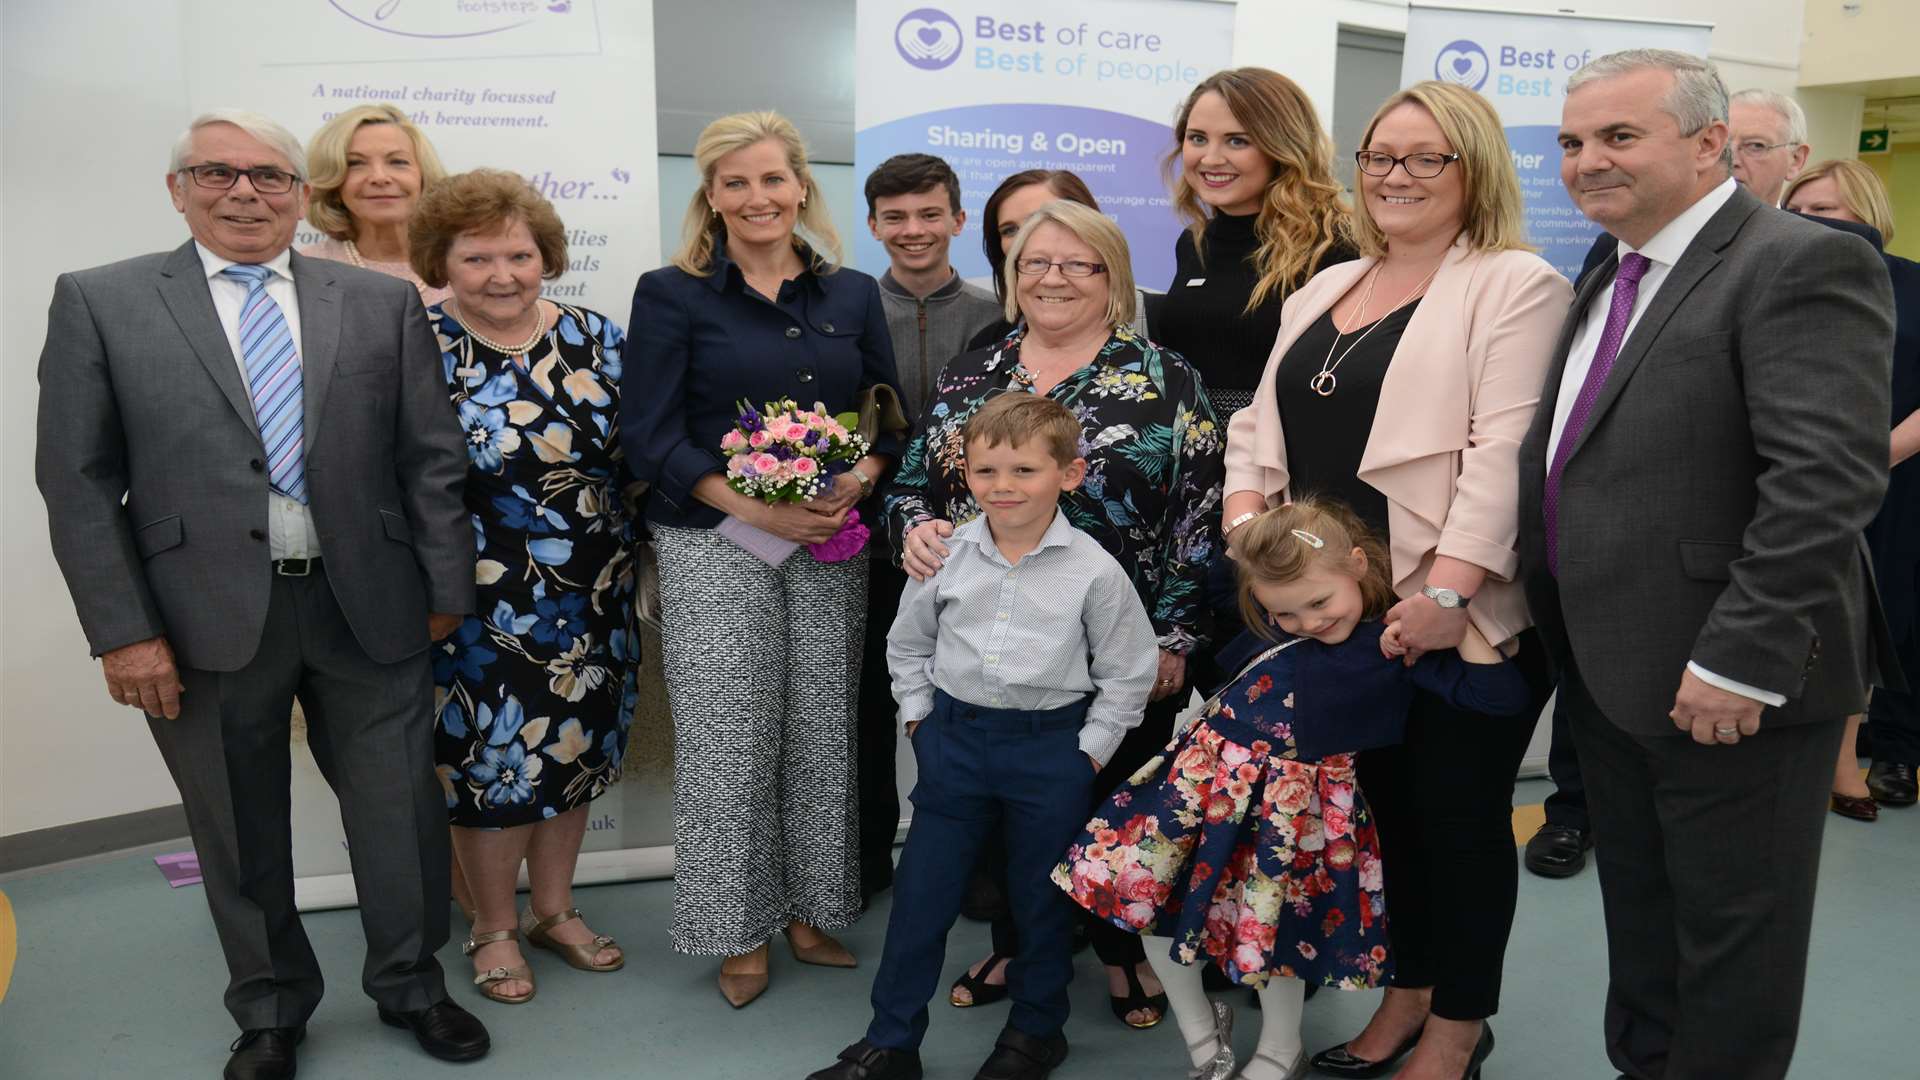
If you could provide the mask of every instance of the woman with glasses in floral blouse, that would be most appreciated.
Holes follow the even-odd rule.
[[[888,528],[907,573],[922,579],[939,571],[953,527],[979,514],[964,481],[961,427],[987,399],[1006,392],[1042,393],[1069,407],[1082,423],[1087,480],[1060,502],[1071,523],[1096,538],[1126,568],[1159,638],[1160,668],[1148,712],[1099,775],[1094,795],[1101,800],[1168,741],[1186,686],[1186,658],[1197,642],[1203,614],[1205,575],[1215,547],[1222,479],[1224,435],[1198,376],[1185,362],[1132,331],[1136,296],[1125,238],[1108,217],[1077,203],[1061,200],[1042,205],[1007,246],[1004,287],[1009,321],[1022,323],[1013,337],[953,358],[940,374],[922,431],[907,451],[887,498]],[[1116,1014],[1133,1027],[1152,1027],[1165,1013],[1165,997],[1142,986],[1153,978],[1137,938],[1089,918],[1089,935],[1107,966]],[[956,984],[955,1005],[983,1004],[1005,995],[1003,961],[1015,951],[1010,928],[996,921],[994,954]]]

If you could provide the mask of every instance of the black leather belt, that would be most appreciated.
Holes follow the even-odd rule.
[[[305,577],[320,569],[322,560],[317,557],[312,558],[295,558],[275,560],[271,564],[274,574],[289,577]]]

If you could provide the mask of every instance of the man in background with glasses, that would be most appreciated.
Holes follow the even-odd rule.
[[[434,770],[430,642],[449,633],[473,607],[473,534],[460,494],[468,460],[447,397],[439,352],[415,288],[399,279],[288,251],[308,198],[303,149],[287,130],[257,114],[225,109],[198,117],[175,146],[166,186],[192,237],[177,249],[59,276],[39,368],[36,477],[48,511],[52,547],[112,699],[140,709],[181,793],[230,978],[224,1002],[241,1030],[223,1075],[229,1080],[291,1078],[306,1022],[322,996],[321,970],[295,910],[290,830],[290,713],[296,697],[303,706],[311,751],[341,803],[367,948],[362,984],[385,1023],[410,1029],[429,1054],[449,1060],[477,1059],[490,1048],[484,1026],[449,1000],[435,952],[448,939],[449,845],[443,798]]]
[[[1767,205],[1777,206],[1786,184],[1796,178],[1806,164],[1810,153],[1804,110],[1791,96],[1769,90],[1748,88],[1730,97],[1729,136],[1733,150],[1733,177]]]

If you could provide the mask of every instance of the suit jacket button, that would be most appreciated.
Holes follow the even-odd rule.
[[[813,381],[814,377],[814,370],[809,367],[803,367],[796,370],[795,376],[798,381],[804,384]]]
[[[260,472],[264,471],[264,463],[259,459],[252,459],[249,463],[250,468],[256,472]]]
[[[259,529],[253,529],[249,531],[249,537],[257,541],[262,541],[266,539],[266,533]]]
[[[823,333],[832,334],[835,332],[834,325],[830,323],[823,323],[821,327]]]
[[[790,339],[797,339],[801,337],[802,333],[801,329],[796,326],[789,326],[784,333]]]

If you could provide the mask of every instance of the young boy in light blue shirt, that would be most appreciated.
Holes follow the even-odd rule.
[[[938,575],[908,584],[888,640],[888,664],[902,727],[913,745],[919,770],[912,823],[896,874],[886,944],[871,996],[875,1014],[865,1037],[808,1080],[920,1080],[919,1047],[970,867],[991,829],[1003,829],[1008,855],[1009,902],[1022,946],[1006,972],[1013,1010],[976,1080],[1043,1080],[1065,1056],[1072,909],[1047,876],[1087,818],[1094,776],[1141,717],[1158,672],[1156,635],[1125,571],[1096,541],[1070,524],[1057,504],[1084,477],[1080,423],[1064,406],[1043,396],[1011,391],[989,401],[963,428],[969,489],[983,515],[958,527],[947,541],[952,553]]]

